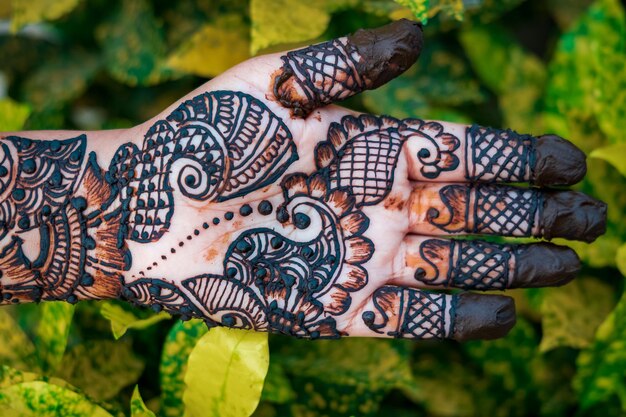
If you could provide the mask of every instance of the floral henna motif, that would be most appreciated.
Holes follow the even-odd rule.
[[[459,139],[455,136],[449,133],[444,132],[443,126],[439,123],[430,121],[429,123],[419,119],[404,119],[400,132],[405,139],[414,138],[420,140],[423,144],[421,148],[417,153],[417,158],[421,164],[420,172],[425,178],[434,179],[438,177],[442,171],[453,171],[459,166],[459,159],[455,154],[460,145]]]

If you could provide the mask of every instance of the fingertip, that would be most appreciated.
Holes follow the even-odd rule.
[[[586,174],[587,169],[586,162],[586,156],[583,152],[570,142],[556,135],[542,135],[536,139],[535,148],[535,160],[532,169],[533,173],[532,184],[539,186],[547,186],[570,185],[580,182]]]
[[[564,285],[572,281],[580,271],[581,267],[581,262],[576,252],[572,249],[566,246],[555,245],[547,242],[540,243],[519,246],[515,259],[515,274],[512,287],[519,288],[535,287],[558,286]]]
[[[591,243],[606,232],[607,210],[607,204],[580,192],[572,191],[546,192],[541,217],[542,235],[547,238],[560,237],[571,240],[578,240]]]
[[[357,71],[365,80],[367,89],[375,89],[401,74],[414,64],[418,58],[423,47],[423,36],[421,23],[405,19],[400,19],[389,24],[375,29],[362,29],[347,37],[348,43],[355,48],[361,57],[357,65]]]
[[[493,295],[482,295],[471,293],[461,293],[453,295],[454,322],[451,337],[458,341],[479,340],[489,340],[504,337],[512,329],[516,322],[515,304],[513,299],[507,296]]]

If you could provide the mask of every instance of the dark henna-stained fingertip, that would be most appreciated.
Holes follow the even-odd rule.
[[[581,267],[580,259],[574,250],[568,247],[551,244],[542,242],[542,243],[523,245],[519,246],[515,257],[515,273],[511,287],[517,288],[532,287],[561,286],[566,284],[576,277]]]
[[[499,338],[505,336],[516,323],[515,305],[513,299],[509,297],[497,295],[480,295],[472,293],[461,293],[453,296],[455,320],[454,319],[452,338],[458,341],[474,340],[478,339],[487,340]]]
[[[540,222],[543,236],[548,239],[555,237],[565,238],[571,240],[578,240],[590,243],[606,232],[607,204],[582,193],[573,191],[556,192],[546,192]]]
[[[571,185],[577,183],[582,180],[586,173],[586,157],[584,153],[570,142],[556,135],[545,135],[537,138],[535,145],[535,162],[534,162],[532,183],[539,186]]]
[[[367,88],[372,89],[379,87],[405,71],[416,62],[421,52],[423,45],[422,25],[418,22],[402,19],[376,29],[359,30],[347,38],[349,44],[356,48],[361,57],[357,65],[357,71],[365,79]]]

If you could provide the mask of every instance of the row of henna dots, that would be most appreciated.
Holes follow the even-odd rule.
[[[274,209],[272,203],[267,200],[263,200],[258,204],[257,209],[258,213],[264,216],[272,214]],[[239,209],[239,215],[243,217],[247,217],[253,214],[254,210],[250,204],[243,204]],[[199,236],[202,231],[198,228],[194,229],[193,233],[186,236],[186,241],[182,241],[178,242],[178,248],[184,247],[185,243],[188,243],[193,240],[194,236]],[[232,211],[228,211],[224,213],[223,218],[226,221],[232,221],[236,214]],[[214,217],[211,222],[213,226],[219,225],[223,220],[219,217]],[[153,268],[158,266],[158,262],[154,261],[152,265],[147,267],[145,271],[151,271]],[[209,229],[211,226],[208,222],[204,222],[201,228],[205,230]],[[170,254],[176,254],[177,248],[173,246],[170,250]],[[161,255],[161,259],[165,262],[168,258],[167,255]],[[138,273],[138,275],[145,276],[145,272],[143,270]]]

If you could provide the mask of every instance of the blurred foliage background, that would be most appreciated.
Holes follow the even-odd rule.
[[[486,343],[420,342],[356,339],[311,342],[270,335],[268,373],[268,335],[218,329],[208,332],[200,321],[179,322],[162,313],[134,310],[118,302],[27,305],[0,308],[0,413],[4,416],[245,416],[254,412],[254,416],[611,416],[626,415],[626,298],[622,297],[626,260],[626,27],[624,5],[617,0],[322,0],[305,2],[298,0],[0,0],[0,130],[35,129],[100,129],[129,127],[150,117],[213,76],[252,55],[312,43],[404,17],[425,21],[426,47],[418,64],[391,84],[348,101],[346,105],[359,110],[405,117],[431,118],[512,128],[529,134],[556,133],[573,141],[589,155],[589,175],[578,188],[609,203],[608,233],[592,244],[573,244],[586,265],[579,279],[563,288],[509,291],[516,299],[521,319],[507,338]]]

